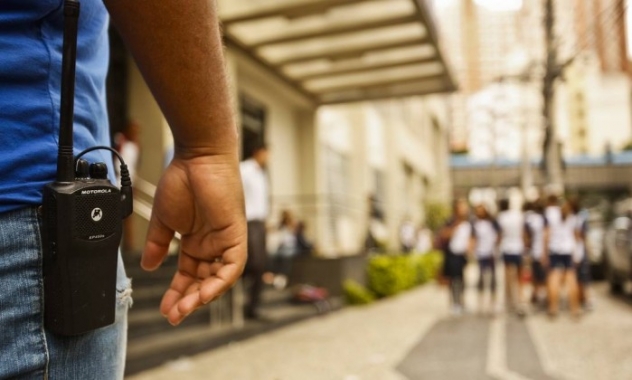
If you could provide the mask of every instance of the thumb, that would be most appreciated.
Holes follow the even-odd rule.
[[[169,246],[174,236],[174,231],[166,226],[156,215],[155,210],[153,210],[149,226],[145,245],[141,261],[141,267],[148,271],[152,271],[156,269],[160,266],[168,252]]]

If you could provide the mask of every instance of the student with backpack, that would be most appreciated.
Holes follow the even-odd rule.
[[[444,264],[443,273],[448,282],[450,290],[451,311],[456,317],[464,313],[464,294],[465,288],[464,275],[464,271],[467,261],[466,256],[470,249],[472,230],[472,226],[468,219],[469,215],[469,206],[466,200],[459,199],[454,202],[453,209],[453,217],[444,227],[441,232],[441,239],[444,243]]]
[[[548,289],[549,305],[548,312],[551,317],[556,317],[559,312],[560,289],[562,285],[566,286],[571,313],[574,317],[579,317],[579,308],[576,271],[573,262],[573,256],[576,252],[578,236],[577,219],[573,212],[570,204],[566,201],[561,208],[557,204],[557,197],[549,197],[549,205],[545,211],[546,222],[545,239],[545,254],[549,265],[550,271],[548,278]]]
[[[485,310],[484,303],[485,290],[487,282],[489,288],[490,300],[488,309],[490,314],[494,314],[496,307],[496,289],[497,287],[495,257],[499,241],[499,227],[497,222],[490,214],[485,206],[481,204],[475,208],[475,214],[476,218],[472,225],[472,234],[474,250],[474,254],[478,262],[479,272],[478,288],[479,296],[479,310],[482,314]]]
[[[505,198],[499,202],[500,213],[497,218],[498,223],[500,227],[500,250],[503,256],[503,260],[505,269],[505,281],[506,309],[511,312],[515,312],[518,316],[525,316],[525,311],[522,302],[522,286],[520,278],[521,270],[523,264],[524,244],[524,216],[520,210],[511,210],[509,200]]]
[[[546,303],[547,269],[544,260],[544,254],[545,246],[544,235],[546,224],[544,214],[544,206],[541,199],[529,204],[525,216],[525,227],[527,234],[527,245],[529,256],[531,260],[532,276],[532,283],[533,289],[531,301],[533,305],[542,308],[546,308]]]

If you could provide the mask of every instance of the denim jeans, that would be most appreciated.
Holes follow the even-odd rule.
[[[131,294],[130,281],[126,276],[120,255],[118,264],[116,322],[112,325],[82,335],[70,337],[57,336],[47,332],[43,325],[43,297],[42,254],[40,234],[41,217],[37,208],[32,207],[0,214],[0,379],[36,379],[67,380],[71,379],[110,380],[123,378],[127,332],[127,310],[131,304]]]

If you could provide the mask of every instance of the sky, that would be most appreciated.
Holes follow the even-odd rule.
[[[523,0],[474,0],[477,5],[484,7],[490,10],[499,11],[514,11],[519,10],[522,6]],[[628,57],[632,59],[632,13],[629,9],[630,0],[626,0],[626,19],[627,35],[628,53]]]

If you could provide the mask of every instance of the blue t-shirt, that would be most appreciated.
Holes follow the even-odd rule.
[[[0,213],[42,203],[42,190],[45,184],[55,180],[58,145],[60,92],[63,33],[63,0],[2,0],[0,4]],[[109,62],[108,29],[108,16],[102,0],[81,0],[76,81],[74,132],[75,154],[94,145],[110,145],[108,122],[105,98],[105,81]],[[111,174],[113,173],[112,160],[109,152],[94,152],[87,157],[91,161],[102,161],[107,163]]]

